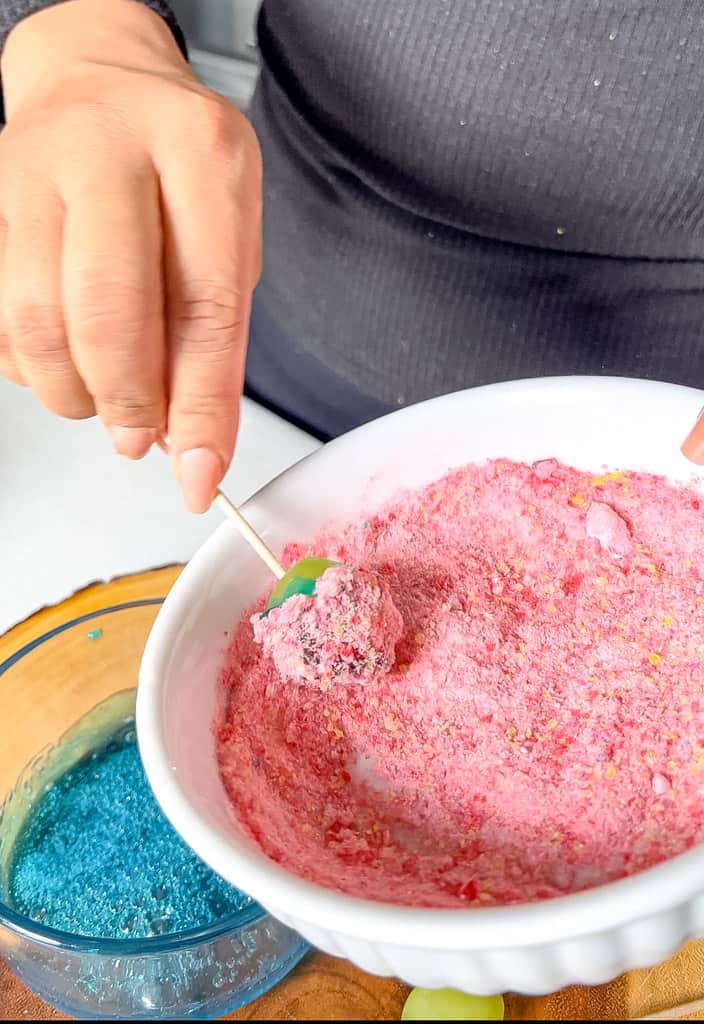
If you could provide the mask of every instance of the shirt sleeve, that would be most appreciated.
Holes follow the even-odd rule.
[[[55,4],[61,0],[0,0],[0,54],[2,53],[7,37],[14,26],[23,19],[43,9]],[[168,3],[163,0],[140,0],[163,18],[169,26],[183,54],[187,57],[187,49],[184,35]],[[2,93],[2,83],[0,78],[0,127],[4,122],[4,105]],[[61,55],[56,55],[59,60]]]

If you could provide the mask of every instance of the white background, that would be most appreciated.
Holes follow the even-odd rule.
[[[190,515],[183,509],[167,458],[156,450],[137,464],[118,457],[97,421],[65,421],[49,415],[27,391],[0,379],[0,634],[42,606],[58,602],[88,583],[187,559],[222,519],[217,510],[200,517]],[[238,504],[274,476],[317,447],[317,441],[246,399],[243,404],[240,437],[235,460],[222,488]]]

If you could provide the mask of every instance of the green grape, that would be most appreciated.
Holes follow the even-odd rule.
[[[317,579],[329,568],[340,564],[326,559],[310,557],[301,560],[293,565],[278,582],[270,597],[265,614],[284,603],[288,597],[300,594],[308,596],[313,596]]]
[[[504,1020],[504,1005],[502,996],[477,996],[446,988],[437,990],[414,988],[409,995],[402,1011],[402,1020]]]

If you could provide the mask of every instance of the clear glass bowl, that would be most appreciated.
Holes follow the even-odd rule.
[[[209,1019],[226,1014],[256,998],[283,978],[307,951],[306,942],[255,904],[204,928],[146,939],[100,940],[62,933],[23,917],[0,899],[0,951],[18,976],[36,993],[62,1012],[81,1019]],[[3,712],[0,721],[0,806],[0,872],[16,833],[18,815],[9,812],[16,795],[23,787],[47,763],[46,756],[69,733],[72,751],[80,753],[85,738],[74,724],[114,694],[134,688],[144,642],[162,599],[156,597],[120,603],[72,618],[23,641],[18,650],[8,652],[8,638],[0,639],[0,691]]]

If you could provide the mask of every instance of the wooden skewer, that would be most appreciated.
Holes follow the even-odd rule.
[[[221,511],[235,523],[241,534],[268,567],[277,579],[281,579],[285,574],[285,570],[265,543],[233,504],[222,491],[218,490],[214,501]]]
[[[704,998],[693,1001],[666,1009],[653,1014],[631,1019],[643,1021],[672,1020],[682,1019],[694,1013],[704,1011]]]

